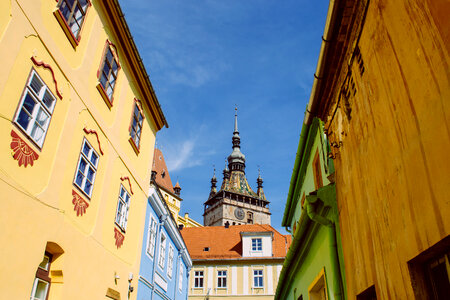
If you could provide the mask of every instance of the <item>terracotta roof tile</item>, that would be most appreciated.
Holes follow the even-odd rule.
[[[195,228],[182,228],[181,233],[185,242],[192,259],[231,259],[242,258],[242,251],[241,232],[259,232],[270,231],[274,233],[273,248],[273,258],[284,258],[291,243],[291,236],[281,234],[269,225],[254,224],[250,225],[237,225],[226,228],[222,226],[211,226]],[[207,246],[210,251],[203,251]]]
[[[168,190],[169,192],[174,193],[173,186],[163,155],[160,149],[155,148],[154,150],[154,154],[152,170],[157,172],[156,179],[156,183],[160,186]]]

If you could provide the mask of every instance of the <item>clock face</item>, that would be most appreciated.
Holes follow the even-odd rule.
[[[234,213],[237,219],[242,220],[244,217],[245,216],[244,211],[242,208],[238,208],[236,209],[235,209]]]

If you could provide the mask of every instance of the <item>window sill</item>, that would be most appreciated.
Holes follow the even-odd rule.
[[[78,186],[75,182],[73,182],[73,186],[81,193],[82,193],[82,195],[86,197],[89,202],[90,202],[91,198],[91,196],[87,195],[85,191],[84,193],[84,190]]]
[[[107,105],[109,109],[111,109],[113,100],[111,97],[111,99],[107,96],[106,92],[100,82],[98,82],[96,86],[96,87],[103,99]]]
[[[133,139],[130,136],[129,141],[132,147],[136,154],[137,155],[139,155],[140,151],[138,147],[136,145]]]
[[[66,21],[59,10],[58,8],[54,13],[53,13],[56,18],[58,22],[62,28],[66,36],[69,40],[73,48],[75,49],[78,45],[80,41],[81,37],[81,35],[78,36],[78,38],[75,37],[70,29],[70,28]]]

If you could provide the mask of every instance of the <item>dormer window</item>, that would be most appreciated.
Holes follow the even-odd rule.
[[[203,251],[205,252],[209,252],[209,247],[204,247]]]

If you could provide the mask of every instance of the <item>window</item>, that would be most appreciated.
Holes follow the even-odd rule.
[[[156,234],[157,224],[156,220],[152,217],[150,217],[150,221],[148,235],[147,250],[147,254],[151,257],[153,258],[155,248],[156,240]]]
[[[322,187],[323,187],[323,183],[322,178],[320,161],[319,152],[317,149],[315,156],[313,160],[313,167],[314,181],[316,190]]]
[[[263,270],[253,270],[253,287],[258,288],[262,288],[263,286]]]
[[[173,246],[170,243],[169,245],[168,262],[167,273],[170,278],[172,277],[173,266],[174,250]]]
[[[204,272],[202,271],[195,271],[194,274],[194,288],[203,288],[204,276]]]
[[[144,119],[143,113],[136,102],[135,103],[133,112],[132,123],[130,129],[130,133],[131,139],[134,143],[134,144],[138,150],[140,146],[140,141],[143,123],[143,119]],[[164,169],[161,175],[164,179],[165,174]]]
[[[76,174],[74,182],[81,190],[85,194],[90,198],[92,193],[92,190],[95,179],[99,157],[97,153],[89,143],[86,139],[83,139],[82,149],[80,155]]]
[[[184,271],[182,262],[180,260],[180,264],[179,269],[180,269],[179,278],[179,288],[180,292],[182,290],[183,278]]]
[[[90,4],[88,0],[59,0],[58,8],[60,15],[64,20],[65,25],[67,26],[70,31],[71,35],[74,37],[77,42],[80,40],[80,31],[85,18],[86,13],[87,9]]]
[[[161,231],[160,244],[159,261],[159,265],[161,269],[164,269],[165,263],[165,257],[166,241],[166,237],[164,233],[162,232]]]
[[[309,299],[312,300],[327,300],[327,288],[324,269],[322,269],[318,276],[315,278],[317,278],[311,285],[311,286],[308,291],[309,293]]]
[[[223,270],[222,271],[218,271],[217,276],[217,287],[220,288],[226,288],[227,286],[227,271]]]
[[[252,251],[262,251],[262,239],[260,238],[253,238],[252,241]]]
[[[247,223],[249,224],[253,224],[253,213],[251,212],[247,212]]]
[[[450,288],[450,236],[447,236],[408,262],[408,265],[411,277],[411,281],[414,282],[413,289],[414,289],[415,299],[430,299],[435,300],[448,299]],[[365,300],[370,298],[361,298]]]
[[[357,295],[357,300],[377,300],[375,286],[372,285],[372,286],[367,289],[363,292],[361,294]]]
[[[124,232],[126,229],[127,221],[129,208],[130,204],[130,195],[122,185],[120,187],[120,191],[118,201],[116,216],[115,222]]]
[[[15,123],[40,147],[42,147],[48,128],[54,108],[56,102],[55,98],[42,80],[33,69],[31,72],[16,114]]]
[[[118,62],[108,41],[105,53],[102,64],[99,74],[99,89],[108,106],[112,106],[112,98],[116,81],[119,68]]]
[[[46,252],[42,261],[39,265],[37,270],[35,279],[33,285],[30,300],[46,300],[48,295],[49,287],[50,289],[51,280],[49,276],[50,267],[52,255]]]

